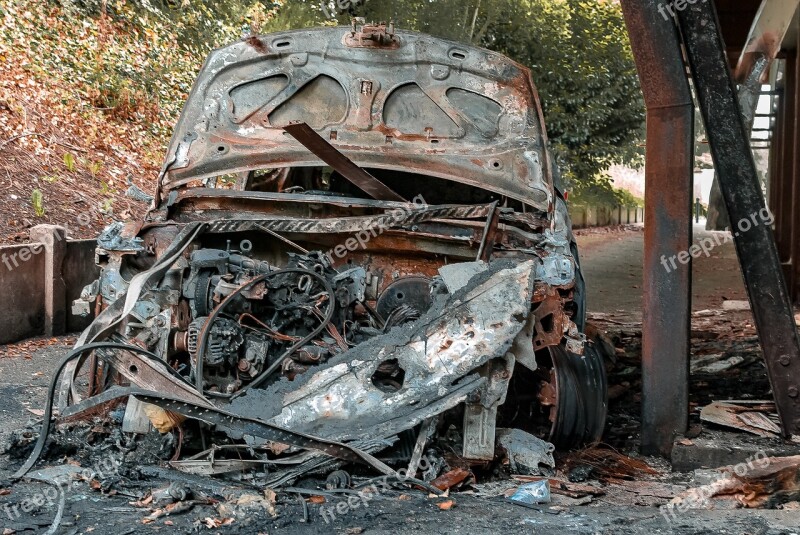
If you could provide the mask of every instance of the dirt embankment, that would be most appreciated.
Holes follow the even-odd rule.
[[[169,129],[188,90],[194,71],[161,33],[162,27],[148,32],[105,15],[89,16],[69,6],[35,0],[7,0],[0,5],[0,245],[27,241],[29,227],[45,223],[64,225],[75,238],[94,237],[108,222],[140,218],[147,206],[124,196],[131,182],[151,194],[168,139]],[[177,58],[172,65],[163,57]],[[155,72],[159,62],[164,72]]]

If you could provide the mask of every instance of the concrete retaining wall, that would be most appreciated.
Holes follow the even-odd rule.
[[[641,223],[644,221],[644,208],[618,206],[616,207],[604,206],[583,206],[569,205],[569,211],[572,221],[573,228],[577,229],[582,228],[597,227]]]
[[[44,322],[44,292],[43,288],[45,265],[43,253],[32,255],[30,245],[0,246],[0,296],[2,296],[2,304],[0,310],[0,345],[43,334]]]
[[[71,302],[79,296],[84,286],[98,278],[99,270],[94,263],[94,250],[97,243],[93,240],[62,240],[56,236],[63,236],[63,229],[49,226],[39,226],[31,234],[41,240],[22,245],[0,246],[0,304],[0,344],[5,344],[36,336],[46,335],[50,336],[82,330],[93,319],[76,317],[71,314]]]

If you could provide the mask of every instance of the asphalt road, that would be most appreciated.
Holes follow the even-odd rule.
[[[616,231],[593,230],[579,231],[577,238],[582,267],[587,286],[587,309],[591,312],[614,314],[636,321],[641,321],[644,233],[641,226],[638,230]],[[724,234],[705,231],[702,222],[694,227],[693,243],[713,243],[708,255],[702,254],[692,261],[693,280],[692,289],[692,307],[694,311],[721,308],[723,300],[742,300],[747,298],[733,243],[725,240]]]

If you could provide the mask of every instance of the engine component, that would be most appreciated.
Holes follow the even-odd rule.
[[[202,375],[202,383],[215,392],[233,393],[243,385],[260,384],[275,370],[290,378],[355,344],[353,340],[382,334],[375,319],[362,306],[356,313],[356,306],[364,301],[367,284],[366,270],[361,266],[338,272],[322,253],[290,254],[287,268],[278,269],[263,261],[247,258],[218,249],[201,249],[193,253],[189,262],[189,275],[182,286],[184,296],[196,318],[188,327],[185,336],[173,338],[175,351],[188,350],[195,381]],[[243,251],[252,251],[252,244],[243,239],[240,246]],[[418,317],[406,310],[400,318]]]
[[[244,359],[239,361],[239,370],[245,374],[250,378],[254,378],[263,368],[266,363],[270,345],[269,341],[266,337],[255,334],[249,334],[245,336],[245,344]]]
[[[405,305],[414,309],[421,315],[429,309],[432,303],[430,289],[431,279],[424,277],[417,277],[413,276],[399,279],[391,283],[381,294],[377,302],[376,309],[379,314],[384,318],[388,318],[392,312],[400,306]]]
[[[326,348],[313,345],[308,345],[299,349],[292,355],[292,359],[303,364],[318,364],[322,362],[330,355],[330,351]]]
[[[218,366],[226,364],[232,365],[238,362],[238,351],[244,342],[244,338],[240,327],[234,321],[224,318],[220,318],[211,326],[207,349],[204,356],[206,364],[210,366]]]

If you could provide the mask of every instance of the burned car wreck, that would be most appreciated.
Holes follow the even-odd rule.
[[[98,238],[97,259],[103,273],[73,305],[75,312],[98,315],[56,371],[37,448],[17,475],[27,473],[43,451],[52,415],[66,425],[124,407],[123,432],[173,434],[172,467],[195,473],[216,474],[266,468],[264,484],[276,489],[311,473],[327,473],[345,465],[390,475],[403,466],[420,486],[438,476],[436,468],[415,479],[421,455],[444,440],[466,465],[485,465],[496,460],[501,436],[569,448],[600,439],[606,416],[606,384],[602,360],[583,334],[585,318],[583,284],[565,203],[554,185],[555,166],[548,150],[541,110],[529,70],[493,52],[382,25],[357,25],[249,37],[212,53],[200,73],[179,120],[153,197],[134,191],[151,206],[139,224],[112,225]],[[545,444],[539,462],[552,464],[552,446]],[[210,447],[216,454],[213,465],[201,466]]]

